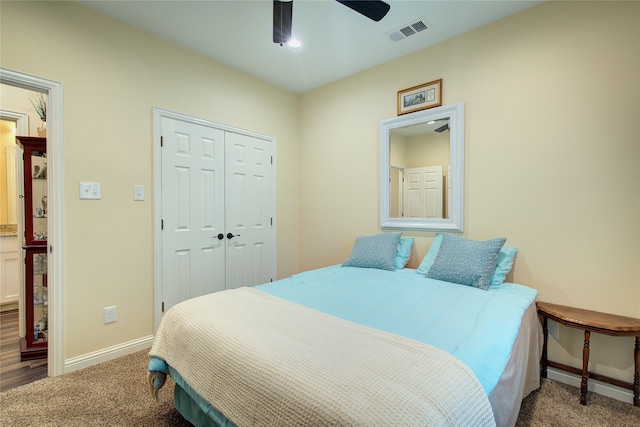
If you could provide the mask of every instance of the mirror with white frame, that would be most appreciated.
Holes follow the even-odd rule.
[[[464,172],[464,103],[458,103],[425,110],[380,121],[381,228],[387,228],[463,232]]]

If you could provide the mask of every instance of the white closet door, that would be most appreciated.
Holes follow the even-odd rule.
[[[162,152],[162,193],[163,243],[162,290],[165,311],[179,302],[190,298],[225,289],[225,249],[226,237],[218,240],[218,235],[225,233],[224,226],[224,142],[225,132],[211,127],[168,118],[162,118],[163,147]]]
[[[225,161],[226,213],[226,231],[235,237],[226,240],[227,249],[226,254],[227,258],[226,285],[227,289],[253,285],[268,282],[274,277],[274,256],[275,244],[272,231],[272,195],[273,167],[272,163],[273,149],[271,141],[250,136],[227,132],[226,137]]]

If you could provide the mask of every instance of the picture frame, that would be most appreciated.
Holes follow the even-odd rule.
[[[398,91],[397,106],[397,112],[398,116],[405,114],[430,108],[437,107],[442,105],[442,78],[434,81]]]

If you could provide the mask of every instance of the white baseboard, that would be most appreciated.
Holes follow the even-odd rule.
[[[72,372],[114,359],[123,356],[150,348],[155,337],[151,335],[114,346],[106,348],[80,356],[65,360],[64,373]]]
[[[633,404],[633,394],[631,390],[626,389],[598,381],[590,378],[588,381],[588,391],[590,391],[628,403]],[[549,367],[547,375],[548,378],[566,384],[574,386],[579,388],[581,384],[581,377],[570,373]],[[576,395],[576,399],[580,398]]]

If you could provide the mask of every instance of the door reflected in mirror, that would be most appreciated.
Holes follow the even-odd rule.
[[[450,155],[449,117],[418,124],[392,129],[389,136],[390,178],[389,204],[390,208],[390,218],[448,218],[448,212],[449,188],[448,184]]]
[[[463,113],[463,103],[435,108],[381,121],[381,224],[383,228],[397,228],[462,231],[464,118]]]

